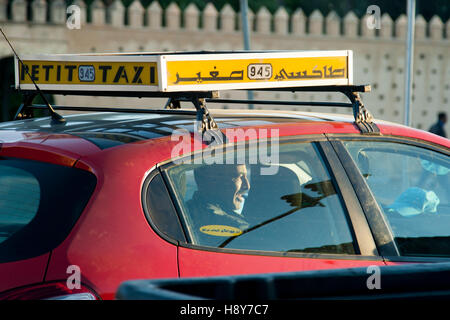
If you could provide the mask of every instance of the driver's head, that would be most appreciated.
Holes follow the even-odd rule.
[[[241,209],[244,201],[244,197],[250,188],[250,185],[247,174],[247,169],[246,165],[214,164],[203,166],[194,170],[195,179],[198,187],[198,192],[212,203],[219,204],[224,211],[231,210],[235,211]]]

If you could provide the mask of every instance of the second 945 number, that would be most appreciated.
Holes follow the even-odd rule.
[[[270,64],[250,64],[248,65],[247,74],[249,79],[252,80],[263,80],[270,79],[272,76],[272,65]]]

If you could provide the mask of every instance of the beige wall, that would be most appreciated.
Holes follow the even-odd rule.
[[[126,11],[118,0],[106,9],[99,0],[92,3],[92,21],[83,23],[80,30],[69,30],[65,24],[65,7],[61,0],[52,0],[49,17],[45,16],[46,0],[35,0],[32,5],[33,21],[25,21],[25,0],[15,0],[12,5],[12,16],[7,19],[5,0],[0,0],[0,25],[10,38],[19,53],[133,52],[142,51],[193,50],[241,50],[243,45],[238,14],[227,5],[220,13],[216,11],[213,5],[208,5],[202,13],[193,4],[183,12],[174,4],[164,11],[154,2],[147,8],[143,8],[137,0]],[[371,84],[373,92],[363,95],[364,102],[376,118],[403,123],[406,17],[401,15],[395,22],[386,14],[382,15],[380,31],[367,29],[365,18],[360,20],[352,12],[342,19],[332,12],[324,18],[317,10],[307,18],[300,10],[289,16],[282,7],[272,16],[265,8],[250,16],[252,29],[251,39],[252,49],[318,50],[349,49],[354,50],[354,83],[359,84]],[[435,121],[437,112],[442,111],[450,112],[450,21],[443,23],[437,16],[427,22],[420,15],[416,20],[416,28],[412,125],[426,130]],[[162,107],[164,100],[126,99],[122,98],[58,97],[57,102],[64,105],[98,105]],[[294,99],[311,101],[335,99],[345,101],[342,95],[326,94],[257,93],[254,99]],[[5,41],[0,40],[0,57],[11,55]],[[225,98],[236,98],[245,97],[245,93],[228,92],[221,95]],[[82,20],[86,20],[86,9],[81,1],[75,1],[82,9]],[[166,25],[162,26],[163,14],[167,20]],[[124,25],[126,13],[130,23]],[[333,111],[347,113],[350,111],[333,109]],[[311,110],[299,106],[297,110]]]

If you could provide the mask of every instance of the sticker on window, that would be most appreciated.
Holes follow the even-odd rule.
[[[241,234],[242,234],[242,230],[238,228],[233,227],[224,225],[208,225],[200,227],[200,231],[203,233],[210,235],[222,237],[230,237],[237,236]]]

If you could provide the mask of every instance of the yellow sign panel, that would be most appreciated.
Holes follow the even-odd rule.
[[[210,235],[224,237],[229,237],[241,235],[243,231],[237,228],[229,226],[223,225],[208,225],[200,227],[200,231],[203,233]]]
[[[348,77],[348,56],[337,56],[335,57],[270,58],[254,59],[207,60],[183,61],[167,61],[167,82],[168,86],[207,84],[246,83],[267,82],[282,82],[310,80],[344,79]]]
[[[60,62],[62,61],[29,60],[23,62],[34,81],[38,84],[65,85],[117,85],[158,86],[157,62],[112,62],[68,61]],[[20,84],[32,84],[32,81],[24,69],[19,63],[19,71],[18,75]]]
[[[336,85],[349,85],[353,82],[352,52],[348,50],[339,51],[301,51],[226,53],[206,53],[184,54],[172,53],[112,54],[48,55],[31,55],[23,58],[26,69],[16,60],[15,80],[16,88],[27,90],[35,90],[32,79],[39,85],[42,90],[69,91],[85,90],[90,91],[171,92],[182,91],[192,92],[243,89],[285,88],[303,86]]]

